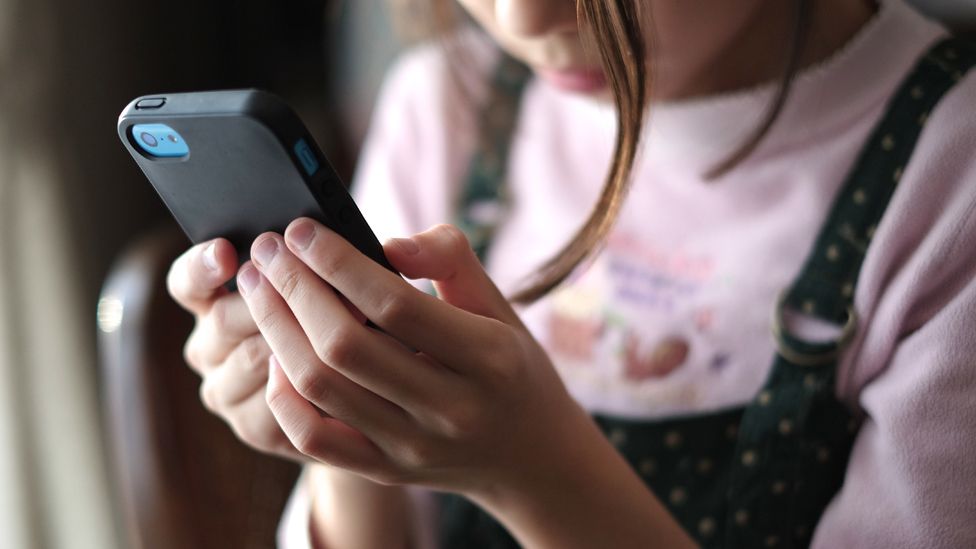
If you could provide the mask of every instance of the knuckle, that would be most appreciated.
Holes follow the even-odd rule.
[[[173,299],[183,307],[189,309],[192,302],[209,289],[207,281],[200,279],[203,275],[200,264],[200,255],[207,243],[195,245],[186,251],[171,263],[166,275],[166,289]]]
[[[510,349],[516,345],[517,334],[513,328],[503,322],[495,321],[491,321],[485,332],[488,344],[495,346],[500,350]]]
[[[262,335],[254,335],[242,341],[239,347],[242,358],[245,363],[243,366],[246,371],[256,371],[263,370],[264,364],[270,356],[270,349]]]
[[[457,226],[446,224],[441,224],[436,227],[440,236],[447,244],[452,252],[464,252],[470,250],[470,245],[466,236]]]
[[[286,268],[275,274],[279,280],[278,287],[279,293],[287,302],[291,302],[302,299],[305,293],[306,293],[304,279],[297,270]]]
[[[202,371],[203,367],[202,356],[202,351],[200,347],[200,336],[196,328],[184,344],[182,352],[185,363],[192,369],[198,372]]]
[[[186,292],[182,281],[186,279],[186,267],[188,251],[172,262],[166,274],[166,285],[168,293],[176,300],[181,303],[185,296]]]
[[[210,307],[206,316],[214,333],[224,338],[232,337],[241,338],[249,333],[253,333],[252,326],[253,321],[247,311],[247,307],[240,302],[243,298],[238,294],[229,294],[215,300]]]
[[[208,321],[211,325],[215,333],[220,334],[227,333],[229,326],[228,309],[226,301],[221,300],[217,300],[212,305],[207,315]]]
[[[264,333],[272,333],[277,330],[281,318],[277,309],[269,303],[265,302],[260,305],[253,313],[256,324]]]
[[[267,453],[288,458],[289,459],[295,459],[296,450],[291,442],[285,434],[279,428],[271,434],[267,444],[263,450]]]
[[[346,253],[343,248],[334,246],[326,252],[323,246],[325,239],[316,238],[312,244],[312,248],[309,252],[309,256],[317,272],[323,279],[330,280],[334,279],[343,269],[348,260]]]
[[[248,418],[239,418],[235,417],[228,421],[232,430],[237,438],[249,446],[265,453],[273,453],[277,451],[282,444],[281,437],[277,431],[272,431],[259,424],[248,420]]]
[[[398,451],[401,462],[409,469],[422,469],[431,467],[436,464],[435,459],[437,453],[433,447],[428,441],[420,439],[414,439],[402,444]]]
[[[217,413],[219,409],[219,401],[215,384],[212,380],[213,379],[205,376],[199,387],[199,396],[202,403],[205,408],[212,413]]]
[[[356,330],[350,327],[341,326],[335,329],[328,336],[316,339],[313,343],[317,356],[325,363],[329,365],[342,365],[354,363],[359,352],[359,335]]]
[[[499,356],[492,362],[486,370],[486,381],[488,385],[498,391],[508,391],[512,386],[517,384],[520,376],[520,365],[516,362]],[[501,355],[506,353],[499,353]]]
[[[463,439],[480,430],[481,417],[477,408],[466,403],[458,402],[453,407],[448,413],[441,417],[442,428],[445,436],[452,439]]]
[[[237,438],[248,445],[256,448],[260,448],[262,440],[256,428],[247,421],[243,421],[238,417],[228,418],[228,422],[232,430]]]
[[[304,428],[299,430],[290,437],[291,442],[298,451],[303,454],[310,457],[321,457],[326,454],[327,446],[323,440],[313,428]]]
[[[322,369],[317,371],[312,371],[305,369],[298,373],[293,381],[293,385],[296,391],[304,398],[314,403],[323,402],[327,400],[331,391],[331,385],[327,379],[325,374],[326,370]]]
[[[284,434],[279,434],[275,436],[274,443],[265,452],[274,456],[284,458],[292,462],[296,462],[300,464],[304,464],[308,461],[307,456],[301,455],[294,447],[290,440]]]
[[[376,321],[386,325],[399,325],[410,322],[414,310],[406,293],[401,289],[385,293],[380,303]]]
[[[284,401],[286,398],[286,394],[283,389],[271,384],[267,384],[265,391],[265,400],[268,407],[272,414],[284,408]]]
[[[519,345],[517,338],[506,325],[500,323],[497,327],[488,334],[487,344],[492,351],[486,360],[484,372],[488,382],[495,387],[506,387],[516,380],[520,372]]]

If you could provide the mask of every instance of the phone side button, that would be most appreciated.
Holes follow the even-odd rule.
[[[135,106],[136,109],[156,109],[162,107],[166,102],[165,98],[146,98],[138,101]]]
[[[319,163],[307,142],[304,138],[301,138],[294,144],[293,149],[307,175],[310,176],[314,175],[319,169]]]

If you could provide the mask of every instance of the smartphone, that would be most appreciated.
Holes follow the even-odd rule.
[[[311,217],[350,241],[357,249],[387,269],[396,272],[385,257],[381,245],[337,175],[298,116],[283,100],[268,92],[253,89],[148,95],[134,99],[121,113],[117,127],[119,137],[193,244],[223,236],[234,245],[242,262],[250,257],[250,246],[256,237],[267,230],[282,233],[289,223],[299,217]]]

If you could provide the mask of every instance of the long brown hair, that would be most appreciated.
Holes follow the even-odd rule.
[[[614,102],[618,122],[613,155],[602,191],[590,215],[563,249],[541,267],[535,279],[511,297],[513,302],[527,304],[533,302],[545,295],[565,280],[576,267],[599,248],[615,222],[630,186],[631,174],[642,133],[644,116],[648,100],[648,76],[647,47],[644,40],[644,16],[640,0],[577,0],[577,13],[581,28],[597,46]]]
[[[587,219],[563,248],[541,266],[534,277],[510,298],[514,303],[529,304],[544,296],[560,284],[584,261],[599,249],[616,220],[629,189],[634,163],[642,135],[649,98],[650,74],[648,48],[644,38],[650,15],[644,0],[576,0],[578,19],[582,36],[597,48],[614,102],[618,122],[613,155],[600,196]],[[753,132],[742,145],[708,172],[705,178],[714,179],[730,171],[753,152],[772,126],[785,104],[804,49],[812,0],[795,0],[795,21],[789,53],[777,91],[770,106]],[[453,0],[428,0],[435,31],[442,35],[454,26]]]

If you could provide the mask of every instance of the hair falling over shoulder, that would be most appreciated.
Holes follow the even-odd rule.
[[[642,0],[577,0],[577,13],[582,35],[588,44],[597,48],[613,98],[618,121],[613,155],[605,182],[596,204],[588,217],[564,248],[542,266],[536,278],[510,298],[513,302],[525,304],[532,303],[548,293],[565,280],[577,266],[598,250],[616,220],[628,190],[633,167],[641,137],[648,99],[649,73],[644,27],[648,15],[642,7]]]
[[[648,62],[643,19],[649,16],[642,7],[642,0],[577,0],[577,15],[586,45],[599,53],[613,98],[619,123],[617,129],[615,147],[606,180],[597,202],[587,219],[562,249],[538,269],[537,274],[520,290],[509,298],[516,303],[529,304],[544,296],[566,279],[577,266],[598,250],[614,222],[625,198],[642,131],[648,96]],[[424,34],[443,38],[456,28],[457,17],[453,0],[427,0],[425,7],[429,26]],[[417,7],[417,0],[408,0],[399,6],[404,12]]]

